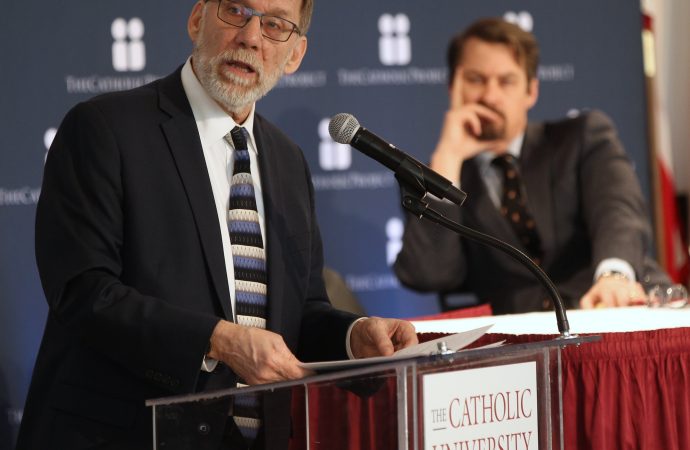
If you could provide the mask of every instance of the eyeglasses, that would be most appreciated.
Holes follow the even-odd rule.
[[[245,27],[249,22],[253,16],[257,16],[260,21],[262,35],[267,38],[275,41],[284,42],[288,40],[294,32],[301,36],[301,32],[296,24],[286,19],[279,17],[263,13],[243,5],[235,1],[227,0],[218,0],[218,6],[217,17],[222,21],[230,25],[240,28]]]

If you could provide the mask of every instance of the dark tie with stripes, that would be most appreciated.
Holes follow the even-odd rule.
[[[257,209],[254,185],[251,171],[246,128],[235,127],[224,138],[234,146],[234,165],[231,183],[228,222],[232,250],[235,285],[235,313],[238,325],[266,329],[267,282],[265,253]],[[261,424],[260,416],[261,408],[259,396],[250,394],[236,397],[233,409],[233,417],[244,438],[250,444],[254,441]]]
[[[542,256],[541,241],[533,218],[527,207],[523,190],[523,186],[515,157],[507,153],[497,157],[492,160],[492,164],[501,170],[503,177],[503,190],[501,202],[501,213],[508,221],[527,251],[527,253],[538,265]]]

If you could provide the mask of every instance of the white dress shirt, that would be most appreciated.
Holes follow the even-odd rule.
[[[248,145],[258,213],[263,242],[266,243],[265,222],[265,212],[258,161],[258,150],[253,133],[255,103],[252,107],[249,115],[243,124],[237,124],[210,96],[200,83],[193,70],[190,57],[182,68],[181,79],[185,93],[190,103],[199,134],[217,211],[222,241],[232,311],[235,319],[235,289],[234,270],[228,222],[228,216],[230,185],[234,163],[234,148],[223,138],[236,126],[243,126],[249,134]],[[205,357],[202,363],[202,371],[213,371],[218,361]],[[350,346],[350,337],[355,321],[348,329],[345,343],[348,356],[354,358]]]
[[[255,106],[253,105],[249,115],[243,124],[237,124],[209,95],[198,80],[192,69],[190,57],[183,67],[181,77],[183,86],[193,112],[199,134],[215,202],[221,234],[230,298],[233,314],[235,310],[235,296],[234,269],[228,223],[228,216],[230,185],[234,164],[234,148],[223,138],[236,126],[243,126],[249,134],[248,144],[252,174],[256,196],[256,202],[263,242],[266,243],[265,224],[265,213],[258,162],[258,151],[253,133]]]

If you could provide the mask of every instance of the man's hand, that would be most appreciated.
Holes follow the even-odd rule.
[[[401,349],[418,343],[418,339],[413,325],[409,322],[396,319],[390,319],[375,317],[371,317],[357,322],[353,327],[350,338],[350,347],[353,354],[356,358],[361,358],[379,356],[388,356]]]
[[[637,304],[644,303],[646,296],[643,288],[639,283],[628,280],[624,278],[610,277],[603,277],[598,279],[594,285],[589,290],[580,300],[580,308],[587,309],[605,307],[627,306],[633,304]]]
[[[289,349],[280,335],[266,330],[238,325],[222,319],[216,326],[210,340],[211,347],[208,356],[225,363],[240,377],[250,385],[261,384],[286,380],[304,378],[312,373],[298,366],[300,362]]]
[[[430,168],[452,181],[459,181],[460,169],[463,161],[472,157],[484,150],[493,150],[498,151],[507,149],[507,144],[499,140],[495,141],[483,141],[478,138],[482,133],[482,123],[502,123],[505,119],[499,114],[486,106],[476,103],[464,104],[462,96],[463,73],[461,68],[456,70],[450,92],[450,108],[446,113],[439,141],[431,157]]]

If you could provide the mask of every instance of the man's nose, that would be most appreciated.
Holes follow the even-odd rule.
[[[482,100],[488,104],[495,105],[499,100],[501,96],[501,91],[500,86],[498,80],[489,79],[486,83],[484,87],[482,94]]]
[[[246,24],[245,26],[239,29],[235,39],[240,45],[246,48],[258,48],[262,40],[261,23],[260,17],[256,16],[252,16]]]

